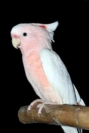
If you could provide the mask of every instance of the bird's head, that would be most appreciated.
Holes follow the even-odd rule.
[[[37,44],[41,44],[39,42],[46,38],[47,39],[51,41],[52,39],[53,41],[53,31],[55,31],[55,29],[56,29],[58,25],[58,21],[50,24],[37,24],[33,23],[23,24],[19,24],[13,27],[11,31],[12,43],[15,48],[20,48],[23,52],[23,49],[29,50],[27,49],[31,48],[29,49],[34,48],[34,46],[37,47]]]

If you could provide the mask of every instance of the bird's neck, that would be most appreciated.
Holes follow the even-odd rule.
[[[36,52],[40,54],[40,51],[45,48],[52,49],[51,43],[46,39],[42,40],[44,39],[40,40],[35,39],[34,41],[30,42],[26,42],[26,44],[25,46],[23,41],[22,46],[21,52],[23,56],[28,56],[30,53],[35,52],[36,54]]]

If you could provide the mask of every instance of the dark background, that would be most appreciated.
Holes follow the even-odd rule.
[[[40,133],[44,130],[47,132],[48,130],[51,131],[62,133],[63,132],[60,126],[56,126],[44,124],[32,124],[24,125],[19,122],[17,114],[20,107],[25,105],[29,105],[32,101],[38,98],[27,80],[25,74],[23,67],[20,51],[13,48],[11,41],[10,32],[12,27],[20,23],[51,23],[55,21],[59,21],[59,25],[56,31],[55,32],[54,37],[55,43],[52,44],[54,51],[56,51],[60,56],[67,68],[69,72],[73,82],[77,88],[82,98],[85,102],[88,107],[89,105],[89,89],[88,82],[89,84],[88,77],[89,72],[88,65],[88,54],[87,50],[88,50],[89,41],[88,30],[89,32],[88,18],[89,14],[88,13],[88,5],[87,1],[83,1],[79,0],[81,1],[75,1],[75,3],[51,3],[44,3],[44,1],[42,1],[38,3],[34,2],[29,3],[25,2],[25,1],[20,4],[13,2],[11,4],[11,8],[7,7],[6,11],[5,12],[5,18],[4,15],[2,20],[5,19],[4,24],[4,30],[3,28],[4,33],[1,35],[4,35],[3,41],[4,45],[3,46],[4,48],[0,50],[3,54],[2,66],[3,66],[5,74],[3,77],[4,77],[4,82],[3,87],[5,84],[4,95],[2,101],[4,100],[5,101],[4,106],[8,113],[4,116],[8,116],[6,124],[9,124],[8,128],[11,132],[15,131],[16,132],[23,132],[21,131],[27,132],[31,132],[31,130],[35,131],[35,130]],[[89,131],[84,131],[84,133],[88,133]]]

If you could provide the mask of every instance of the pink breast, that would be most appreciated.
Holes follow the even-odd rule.
[[[60,103],[61,103],[61,100],[59,96],[52,87],[49,82],[44,72],[40,58],[40,56],[34,53],[33,55],[33,53],[31,54],[27,57],[24,59],[24,62],[25,68],[27,72],[30,77],[34,82],[43,98],[44,99],[49,102]]]

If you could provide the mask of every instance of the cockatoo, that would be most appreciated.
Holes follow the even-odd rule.
[[[61,59],[57,53],[53,51],[52,47],[51,42],[54,41],[53,36],[56,29],[59,24],[57,20],[56,22],[49,24],[28,23],[24,24],[19,24],[13,27],[11,31],[12,43],[15,48],[19,48],[22,54],[22,59],[26,75],[26,76],[28,80],[32,86],[35,92],[40,98],[40,99],[34,101],[29,105],[28,110],[30,110],[34,103],[35,103],[39,101],[42,103],[38,105],[39,111],[38,109],[38,114],[40,114],[42,109],[43,108],[45,104],[60,104],[81,105],[85,105],[78,92],[75,86],[72,82],[69,74],[66,68]],[[66,126],[61,125],[65,133],[78,133],[78,132],[77,128]],[[82,131],[83,130],[79,129],[79,133],[82,133]]]

